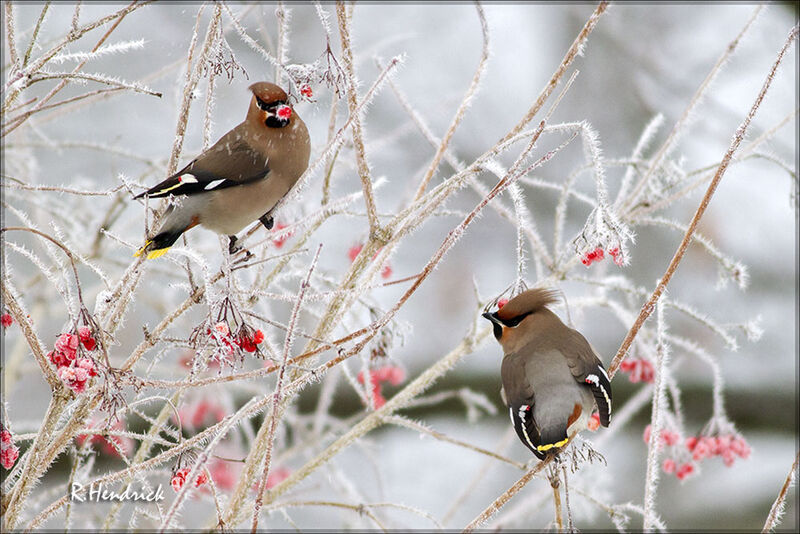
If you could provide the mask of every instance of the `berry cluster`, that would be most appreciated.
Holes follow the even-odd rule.
[[[604,260],[604,250],[600,247],[598,247],[593,250],[585,253],[581,259],[581,262],[588,267],[594,262],[598,262]],[[622,266],[624,263],[624,258],[620,251],[619,247],[612,247],[606,251],[613,259],[614,263],[618,266]]]
[[[309,99],[313,97],[313,91],[310,85],[308,84],[303,84],[300,88],[300,92],[304,97],[309,98]]]
[[[641,382],[652,383],[654,379],[654,368],[649,360],[643,359],[627,358],[619,366],[620,371],[627,373],[630,373],[629,378],[630,382],[635,383]]]
[[[19,450],[14,441],[13,436],[10,431],[0,425],[0,463],[7,470],[11,469],[19,457]]]
[[[174,491],[177,492],[181,489],[186,482],[187,477],[191,471],[191,468],[187,467],[183,467],[175,471],[171,479],[170,483]],[[199,487],[208,482],[208,476],[204,470],[201,470],[197,475],[195,479],[195,487]]]
[[[228,322],[222,321],[215,324],[213,328],[208,328],[207,332],[217,343],[223,350],[224,354],[231,355],[235,352],[234,347],[238,347],[246,352],[252,353],[258,351],[258,345],[264,341],[264,333],[260,330],[251,331],[253,330],[243,325],[239,330],[238,334],[232,336]]]
[[[718,435],[701,435],[688,437],[684,443],[684,447],[680,446],[681,438],[677,432],[667,429],[663,429],[660,434],[658,444],[659,449],[666,446],[671,448],[672,456],[666,458],[662,464],[662,470],[668,474],[674,474],[679,480],[683,480],[695,472],[697,462],[717,456],[722,456],[725,467],[731,467],[737,456],[743,459],[749,458],[751,450],[744,438],[740,435],[733,433]],[[649,424],[644,431],[643,438],[645,443],[649,443],[651,428]],[[680,462],[680,457],[686,460]]]
[[[402,368],[395,366],[388,366],[368,371],[370,383],[372,388],[373,401],[375,409],[382,407],[386,403],[386,399],[382,395],[382,383],[387,382],[395,386],[401,384],[405,379],[405,372]],[[358,380],[361,384],[365,384],[364,373],[363,371],[358,374]]]
[[[77,333],[61,333],[55,343],[54,350],[48,353],[48,358],[57,369],[57,374],[60,380],[68,387],[77,393],[84,393],[89,379],[98,375],[94,360],[90,357],[79,357],[79,352],[83,349],[90,352],[95,350],[97,343],[90,328],[86,326],[80,326]]]
[[[692,453],[692,457],[695,461],[699,461],[716,456],[722,456],[725,467],[731,467],[737,456],[743,459],[747,459],[751,453],[751,449],[742,436],[734,434],[725,434],[727,435],[707,436],[694,436],[687,438],[685,444],[688,451]]]
[[[363,248],[363,244],[357,244],[350,247],[347,254],[351,262],[353,262],[359,254]],[[381,273],[381,278],[387,279],[392,276],[393,271],[390,264],[387,262],[383,267]],[[377,256],[380,251],[380,248],[373,257],[373,259]]]
[[[1,324],[3,328],[7,328],[11,326],[13,323],[13,317],[8,313],[3,313],[0,317],[0,324]]]

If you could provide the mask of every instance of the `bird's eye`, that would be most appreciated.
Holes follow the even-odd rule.
[[[264,101],[257,97],[256,96],[257,104],[257,105],[261,110],[266,111],[268,110],[268,104],[264,102]]]
[[[512,328],[518,326],[529,314],[525,314],[503,321],[505,325]]]

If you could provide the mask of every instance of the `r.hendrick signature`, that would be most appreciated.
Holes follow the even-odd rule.
[[[96,484],[90,484],[88,490],[83,484],[73,483],[71,488],[70,497],[72,501],[82,502],[91,501],[99,502],[112,501],[137,501],[158,502],[164,500],[164,492],[160,483],[156,488],[133,490],[129,485],[121,492],[103,489],[102,483]]]

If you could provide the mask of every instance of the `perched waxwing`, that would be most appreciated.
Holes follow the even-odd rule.
[[[235,234],[257,219],[269,230],[273,225],[272,212],[307,168],[310,155],[310,139],[306,126],[289,103],[287,94],[277,85],[266,82],[258,82],[249,86],[252,96],[245,120],[227,133],[180,171],[135,198],[146,196],[151,198],[176,197],[179,202],[170,206],[159,229],[135,255],[145,254],[148,259],[156,258],[166,253],[182,234],[198,224],[229,237],[229,252],[237,251]]]
[[[596,405],[601,425],[608,427],[610,420],[612,395],[609,378],[599,358],[582,334],[564,324],[546,305],[557,302],[557,291],[539,288],[525,291],[517,295],[495,312],[486,311],[482,316],[492,322],[495,336],[504,352],[501,368],[502,387],[501,394],[519,439],[541,460],[550,452],[557,452],[566,446],[576,432],[585,429]]]

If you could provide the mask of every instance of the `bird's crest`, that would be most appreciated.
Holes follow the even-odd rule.
[[[544,308],[549,304],[553,304],[559,301],[559,290],[540,288],[535,288],[522,292],[513,298],[496,312],[497,317],[503,321],[507,321],[519,316],[533,313]]]

